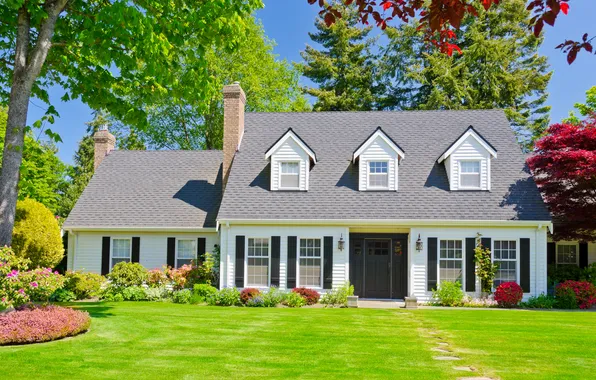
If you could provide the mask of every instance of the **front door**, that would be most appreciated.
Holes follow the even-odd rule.
[[[390,298],[391,292],[390,284],[391,274],[391,239],[365,239],[365,298]]]

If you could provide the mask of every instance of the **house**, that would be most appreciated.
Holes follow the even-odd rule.
[[[351,281],[360,297],[400,299],[411,295],[424,302],[441,281],[459,280],[467,293],[479,291],[474,265],[474,249],[479,241],[490,250],[500,265],[496,283],[515,280],[523,287],[526,297],[547,291],[547,230],[553,226],[550,215],[525,164],[524,157],[502,110],[454,111],[275,113],[244,113],[245,95],[238,83],[224,87],[224,151],[114,151],[114,140],[106,129],[96,133],[97,171],[63,226],[69,235],[68,268],[105,273],[118,261],[136,261],[149,268],[180,265],[218,246],[220,253],[220,287],[310,287],[323,292]]]

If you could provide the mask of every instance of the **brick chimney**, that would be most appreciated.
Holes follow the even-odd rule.
[[[100,127],[98,131],[93,135],[94,143],[94,169],[95,171],[102,161],[115,147],[116,140],[114,136],[109,132],[107,124]]]
[[[235,82],[231,85],[228,85],[223,87],[224,101],[224,131],[223,152],[224,156],[223,161],[223,180],[224,188],[227,183],[230,169],[236,152],[239,148],[244,132],[244,118],[246,97],[244,92],[240,86],[239,82]]]

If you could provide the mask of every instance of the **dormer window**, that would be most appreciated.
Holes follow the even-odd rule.
[[[300,164],[299,162],[285,162],[281,161],[280,164],[280,189],[299,189],[300,177],[300,172],[299,168]]]
[[[480,161],[460,161],[460,182],[461,188],[479,189],[481,184]]]
[[[369,161],[368,164],[369,168],[368,181],[368,187],[371,188],[388,189],[388,176],[389,178],[388,169],[389,164],[388,161]]]
[[[309,173],[312,165],[317,164],[316,156],[313,150],[290,128],[269,148],[265,154],[265,159],[270,160],[271,188],[272,191],[284,190],[303,191],[307,191],[309,186]]]

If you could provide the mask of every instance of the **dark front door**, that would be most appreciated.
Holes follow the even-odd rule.
[[[391,276],[391,258],[390,254],[391,246],[391,239],[366,239],[365,242],[365,297],[370,298],[390,298],[391,286],[390,282]]]

